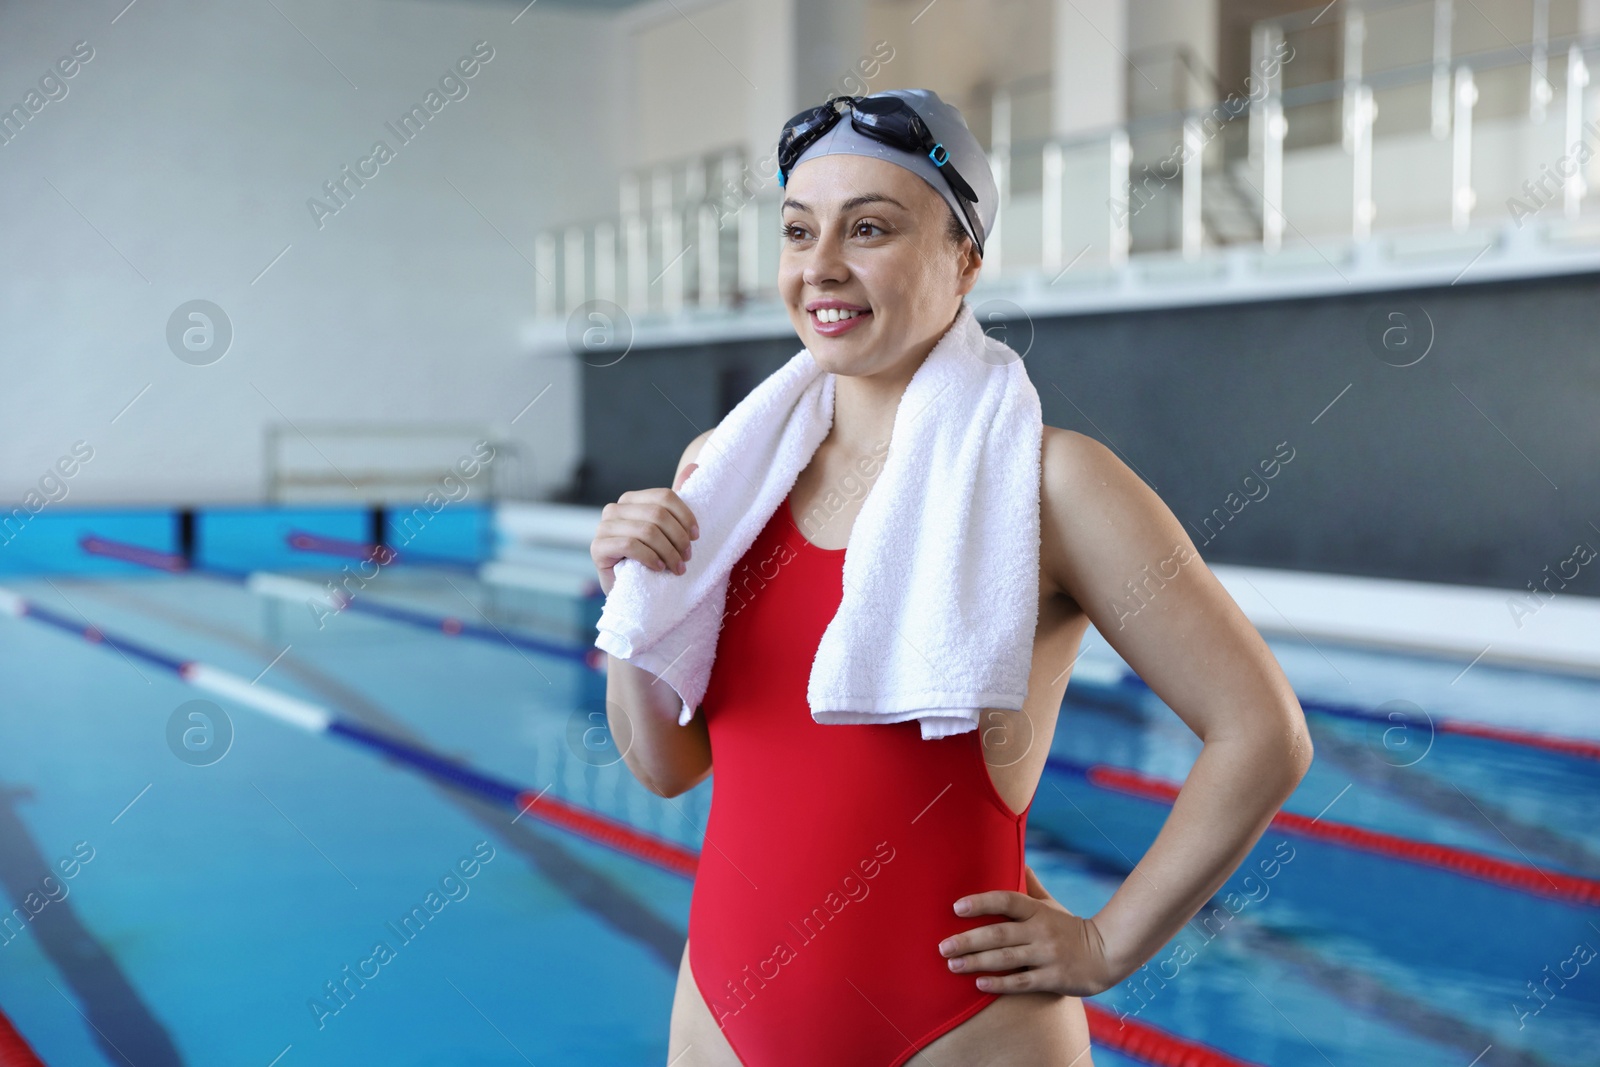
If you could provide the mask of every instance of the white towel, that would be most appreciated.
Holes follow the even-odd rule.
[[[964,300],[954,321],[910,379],[898,407],[884,464],[853,525],[844,558],[842,599],[817,648],[806,692],[814,721],[824,724],[888,723],[919,719],[923,740],[974,730],[983,708],[1021,711],[1028,685],[1038,607],[1042,417],[1039,397],[1017,352],[985,332]],[[655,571],[632,559],[621,560],[597,625],[597,647],[656,675],[673,687],[682,701],[679,724],[689,723],[707,688],[727,598],[730,573],[786,498],[832,425],[836,379],[803,348],[734,407],[707,439],[679,493],[701,528],[684,575]]]

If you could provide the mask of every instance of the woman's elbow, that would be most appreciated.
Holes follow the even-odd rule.
[[[1291,731],[1281,759],[1289,784],[1290,793],[1298,786],[1308,772],[1314,757],[1313,743],[1302,713],[1297,705],[1294,711],[1295,724]]]
[[[689,777],[682,777],[666,782],[645,782],[646,788],[659,797],[666,799],[673,799],[691,790],[708,776],[703,773],[697,776]]]
[[[1262,789],[1272,792],[1281,804],[1292,794],[1309,771],[1314,756],[1312,740],[1301,710],[1297,702],[1285,708],[1278,728],[1256,733],[1247,743],[1251,751],[1248,761],[1258,769],[1258,781]]]
[[[653,771],[630,759],[625,760],[637,781],[651,793],[664,799],[673,799],[692,789],[709,775],[709,766],[696,773],[692,773],[659,767]]]

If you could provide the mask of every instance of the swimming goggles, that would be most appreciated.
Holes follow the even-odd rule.
[[[960,202],[979,256],[983,254],[982,241],[976,236],[984,231],[974,211],[978,196],[949,161],[948,152],[942,144],[935,141],[921,117],[905,100],[895,96],[841,96],[795,115],[785,124],[778,143],[779,183],[783,186],[797,159],[840,120],[842,112],[837,105],[842,103],[850,109],[852,126],[861,134],[898,149],[926,154],[939,170]]]

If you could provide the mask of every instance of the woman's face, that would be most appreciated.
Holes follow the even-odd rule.
[[[788,176],[782,210],[784,230],[780,240],[779,290],[798,336],[824,370],[847,375],[875,374],[895,367],[914,353],[924,355],[951,324],[961,298],[974,286],[981,263],[968,242],[957,248],[944,236],[950,210],[945,200],[918,175],[884,160],[861,155],[833,154],[806,159]],[[850,322],[824,323],[813,310],[818,304],[839,303],[865,311]]]

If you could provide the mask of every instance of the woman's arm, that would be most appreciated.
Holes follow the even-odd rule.
[[[1181,524],[1155,492],[1101,443],[1080,434],[1047,428],[1043,464],[1041,560],[1048,573],[1078,604],[1113,648],[1204,743],[1155,841],[1105,906],[1089,920],[1077,919],[1044,894],[989,893],[972,895],[975,915],[989,907],[1023,922],[989,925],[959,935],[982,945],[984,929],[1010,956],[980,952],[966,960],[965,972],[1033,966],[1034,970],[988,978],[982,988],[1000,991],[1052,990],[1084,996],[1110,988],[1134,972],[1167,943],[1241,864],[1311,764],[1312,747],[1302,711],[1287,679],[1263,639],[1202,560]],[[1034,931],[1001,930],[1033,923]]]
[[[1309,768],[1313,751],[1303,714],[1291,685],[1259,633],[1201,559],[1181,523],[1155,493],[1105,446],[1081,434],[1053,434],[1054,462],[1047,469],[1060,492],[1050,493],[1051,524],[1060,534],[1062,570],[1056,577],[1122,658],[1204,743],[1157,837],[1128,878],[1093,919],[1103,941],[1113,984],[1127,977],[1169,941],[1239,866]]]
[[[655,794],[671,798],[693,788],[711,773],[711,752],[704,714],[697,714],[686,726],[677,724],[682,701],[673,688],[648,671],[608,654],[606,689],[607,718],[610,732],[634,776]],[[694,466],[694,462],[710,431],[693,439],[681,456],[667,504],[639,501],[606,505],[591,551],[599,572],[602,589],[608,596],[614,582],[613,569],[622,558],[633,558],[658,571],[676,566],[689,549],[683,517],[693,517],[676,493]]]

